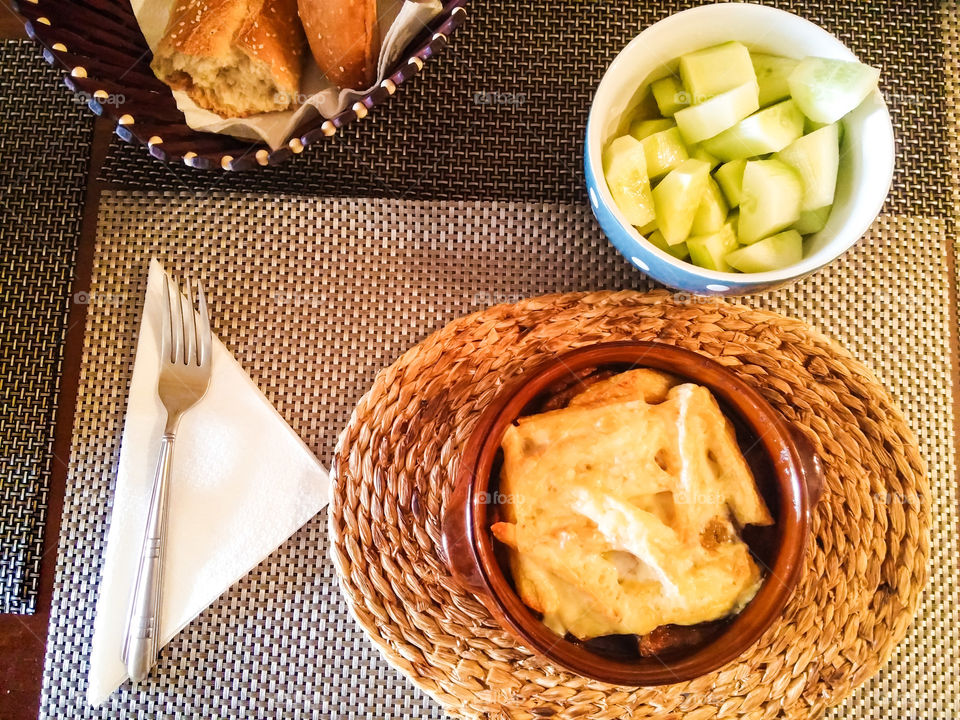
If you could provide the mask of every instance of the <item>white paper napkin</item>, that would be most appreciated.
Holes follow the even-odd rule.
[[[327,473],[223,345],[214,336],[211,383],[205,397],[183,417],[176,439],[169,496],[163,599],[160,621],[160,640],[162,646],[227,589],[260,562],[328,503],[329,485]],[[90,663],[88,701],[99,706],[128,677],[120,657],[125,623],[134,581],[165,416],[157,391],[163,268],[152,259],[124,427],[107,545],[99,590]]]
[[[341,90],[325,78],[307,48],[301,82],[302,104],[292,110],[256,114],[247,118],[226,119],[197,105],[184,91],[174,91],[173,95],[188,126],[196,130],[225,134],[241,138],[266,142],[273,149],[279,148],[304,121],[319,114],[327,118],[333,117],[375,87],[386,75],[387,70],[397,61],[405,48],[444,8],[440,0],[381,0],[378,4],[379,27],[388,29],[383,33],[378,65],[378,77],[370,88],[346,89]],[[132,0],[132,9],[149,47],[154,51],[162,38],[176,0]]]

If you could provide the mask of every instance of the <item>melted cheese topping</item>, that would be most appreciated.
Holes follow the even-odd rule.
[[[504,435],[500,491],[507,498],[502,508],[505,521],[492,526],[495,537],[509,546],[515,586],[526,604],[542,613],[544,623],[558,634],[570,633],[581,639],[613,634],[645,634],[664,624],[691,625],[717,619],[738,611],[753,598],[763,578],[746,545],[739,537],[736,526],[772,524],[772,519],[758,492],[751,471],[737,445],[734,430],[707,389],[646,369],[623,373],[591,386],[566,408],[523,418]]]

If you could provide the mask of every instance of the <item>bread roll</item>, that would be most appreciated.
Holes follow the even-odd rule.
[[[225,117],[245,117],[256,113],[284,110],[296,103],[301,77],[304,40],[297,14],[296,0],[176,0],[165,34],[156,50],[152,67],[157,76],[174,89],[183,90],[200,106]]]
[[[340,88],[365,89],[376,81],[378,60],[381,41],[377,18],[377,0],[298,0],[299,13],[314,58],[322,72]]]

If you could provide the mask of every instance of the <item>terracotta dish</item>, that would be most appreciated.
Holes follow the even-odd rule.
[[[640,342],[614,342],[583,347],[546,361],[507,386],[482,415],[463,451],[455,486],[443,515],[443,549],[452,574],[486,606],[495,619],[523,645],[560,668],[612,684],[640,686],[679,683],[710,672],[733,660],[749,648],[781,614],[799,578],[809,531],[809,516],[821,493],[822,473],[809,441],[793,429],[752,387],[718,363],[696,353],[665,344]],[[684,632],[684,644],[668,644],[663,652],[645,657],[638,651],[636,636],[616,636],[583,642],[555,634],[523,603],[513,587],[504,549],[492,536],[489,526],[498,519],[497,496],[502,435],[515,419],[553,406],[591,374],[622,371],[642,366],[661,370],[709,388],[735,427],[738,442],[754,474],[759,489],[776,521],[770,528],[745,527],[742,535],[766,576],[754,599],[738,614],[720,622],[706,623]]]

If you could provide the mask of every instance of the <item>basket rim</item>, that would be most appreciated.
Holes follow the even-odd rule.
[[[186,125],[169,89],[149,71],[151,79],[160,86],[157,90],[127,87],[110,77],[108,64],[79,46],[82,42],[97,43],[70,31],[61,0],[13,0],[12,7],[22,18],[28,36],[40,46],[44,60],[52,66],[62,68],[64,84],[96,115],[113,119],[115,134],[128,143],[141,146],[153,157],[164,162],[179,161],[193,169],[238,171],[279,165],[356,121],[361,120],[396,93],[398,87],[421,72],[426,64],[445,47],[450,37],[467,19],[466,0],[446,0],[440,13],[405,49],[387,76],[348,107],[329,119],[320,115],[302,123],[280,148],[272,149],[262,141],[245,140],[223,134],[194,130]],[[105,9],[99,11],[108,26],[136,32],[136,52],[145,51],[124,74],[131,72],[143,59],[151,56],[128,1],[117,4],[112,14]],[[142,122],[147,98],[166,104],[166,113],[179,115],[179,120],[151,121],[148,112],[146,121]],[[180,138],[164,143],[164,129]],[[130,100],[119,89],[129,90]],[[78,51],[72,52],[66,41]],[[88,6],[83,12],[94,13]]]

